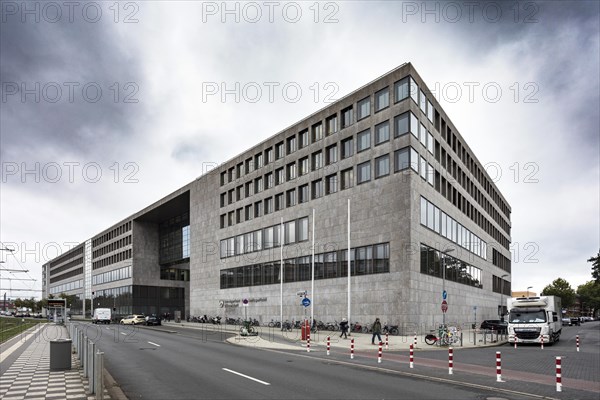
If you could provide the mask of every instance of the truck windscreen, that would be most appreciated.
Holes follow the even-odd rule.
[[[542,310],[535,311],[531,311],[511,310],[509,316],[509,323],[541,323],[546,322],[546,313]]]

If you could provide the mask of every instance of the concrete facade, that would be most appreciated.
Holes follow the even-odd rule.
[[[337,252],[338,261],[348,246],[348,200],[350,204],[350,241],[353,249],[382,244],[388,245],[389,256],[378,265],[389,265],[389,271],[359,275],[359,264],[354,262],[357,274],[351,278],[351,308],[348,316],[348,278],[343,276],[316,280],[313,294],[310,280],[283,283],[283,319],[300,319],[306,312],[296,293],[307,290],[313,303],[315,319],[337,322],[344,317],[365,323],[377,317],[394,324],[432,327],[442,322],[441,304],[444,278],[424,272],[422,245],[438,250],[453,249],[450,254],[456,266],[464,265],[477,273],[461,283],[445,278],[448,307],[446,320],[462,324],[496,317],[502,291],[510,293],[510,207],[410,63],[405,64],[269,138],[124,221],[132,221],[132,270],[131,285],[166,286],[185,290],[183,316],[216,315],[223,317],[254,317],[264,323],[281,318],[280,282],[269,283],[266,266],[278,266],[283,259],[311,256],[314,224],[315,254]],[[190,282],[161,280],[159,256],[159,224],[182,212],[189,212],[189,259],[182,259],[176,268],[189,269]],[[258,231],[266,236],[265,228],[308,217],[308,237],[296,243],[247,252],[243,245],[240,254],[222,258],[223,241]],[[262,284],[223,288],[224,271],[242,271],[241,267],[254,268],[261,273],[250,280]],[[450,219],[459,224],[467,238],[476,238],[477,246],[465,242],[461,245],[442,234],[442,220],[450,226]],[[422,198],[435,206],[434,219],[441,225],[432,230],[422,223]],[[396,98],[396,84],[411,76],[408,98]],[[376,144],[376,130],[389,121],[389,139]],[[353,174],[351,187],[342,188],[344,172],[351,169]],[[337,119],[337,130],[329,135],[325,129],[334,114]],[[343,143],[351,137],[352,155],[342,157]],[[410,132],[402,132],[402,115],[410,116]],[[331,146],[337,146],[337,160],[330,163],[327,157]],[[410,165],[401,165],[398,156],[405,151],[410,155]],[[366,169],[369,164],[370,174],[368,181],[359,182],[359,172]],[[369,98],[369,114],[360,119],[358,112]],[[348,126],[342,126],[345,111],[353,107]],[[389,172],[377,178],[378,164],[384,172],[387,155]],[[300,202],[300,191],[307,184],[307,201]],[[318,123],[323,127],[322,137],[313,138]],[[368,146],[358,147],[358,141],[365,145],[366,130],[370,130]],[[299,146],[305,131],[309,137],[305,147]],[[337,190],[329,192],[326,182],[335,182]],[[290,152],[288,140],[293,137],[297,147]],[[289,191],[295,191],[295,202],[291,205],[288,198]],[[285,155],[278,157],[277,151],[282,142]],[[290,177],[288,167],[293,165],[297,175]],[[277,196],[283,200],[281,209],[276,209]],[[374,258],[369,264],[368,271],[376,270]],[[433,265],[439,270],[441,261],[436,258]],[[249,299],[249,307],[242,306],[242,299]],[[413,101],[415,83],[420,90]],[[304,164],[309,167],[305,174],[300,172]],[[283,167],[284,180],[277,179]],[[420,133],[411,133],[418,124]],[[385,87],[389,94],[386,107]],[[269,203],[274,208],[266,214]],[[263,211],[256,216],[257,207]]]

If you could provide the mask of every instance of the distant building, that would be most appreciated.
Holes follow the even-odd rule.
[[[406,63],[249,149],[173,193],[90,238],[77,247],[44,265],[44,294],[75,293],[80,299],[93,297],[94,307],[115,307],[117,314],[142,313],[149,314],[214,315],[243,318],[245,312],[264,323],[281,317],[281,282],[283,278],[283,319],[300,319],[306,314],[296,293],[305,290],[313,303],[316,320],[331,321],[347,318],[365,323],[379,317],[385,322],[432,327],[442,322],[443,289],[447,294],[447,321],[462,323],[473,322],[475,309],[479,318],[497,318],[503,296],[511,295],[510,206],[479,161],[411,64]],[[348,317],[348,270],[351,275],[351,313]],[[314,254],[315,293],[310,293]],[[348,209],[350,209],[350,252],[348,246]],[[490,141],[502,142],[502,138],[489,136]],[[485,125],[478,134],[486,135]]]
[[[537,293],[532,291],[526,292],[528,291],[515,291],[510,295],[513,297],[536,297],[537,295]]]

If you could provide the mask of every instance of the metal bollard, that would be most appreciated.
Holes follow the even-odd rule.
[[[98,351],[96,354],[95,367],[95,396],[97,400],[103,400],[103,352]]]
[[[95,345],[94,343],[90,341],[88,351],[90,355],[90,361],[88,364],[89,390],[89,394],[94,394],[95,392],[95,356]]]
[[[82,361],[83,376],[86,378],[87,378],[87,364],[88,360],[87,345],[88,340],[87,336],[84,336],[83,354]]]

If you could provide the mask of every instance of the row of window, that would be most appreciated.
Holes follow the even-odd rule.
[[[61,256],[50,263],[50,267],[51,269],[56,266],[59,265],[69,259],[75,257],[82,255],[83,255],[83,250],[84,250],[83,246],[79,246],[66,254]]]
[[[57,282],[74,277],[78,275],[83,274],[83,267],[81,267],[74,270],[64,273],[60,275],[56,276],[50,278],[50,283],[54,283]]]
[[[372,114],[388,108],[390,104],[390,87],[385,87],[375,93],[372,107],[371,96],[362,99],[356,103],[356,120],[354,116],[354,104],[340,110],[339,127],[337,112],[325,119],[325,124],[321,121],[301,130],[273,146],[250,157],[225,171],[221,172],[220,179],[221,186],[234,181],[249,173],[285,156],[291,154],[297,150],[318,142],[324,137],[335,133],[351,125],[355,122],[368,117]],[[412,77],[408,76],[394,83],[393,88],[396,103],[411,97],[417,104],[426,117],[433,123],[435,110],[432,104],[427,98],[423,91],[419,89]]]
[[[129,221],[96,238],[92,242],[92,246],[95,247],[107,241],[117,237],[131,230],[133,222]]]
[[[220,288],[223,289],[252,286],[276,284],[281,282],[281,261],[224,269],[220,271]],[[350,264],[351,276],[357,276],[389,272],[389,242],[350,249]],[[314,266],[314,280],[347,277],[348,269],[347,260],[348,250],[340,250],[315,255]],[[287,283],[312,280],[312,256],[306,256],[300,257],[284,260],[283,265],[283,282]]]
[[[421,224],[441,235],[472,253],[486,260],[487,252],[487,243],[479,238],[479,237],[463,226],[432,203],[423,197],[421,197],[420,206],[420,220]]]
[[[421,273],[479,288],[482,288],[482,270],[478,268],[423,244],[420,245],[420,269]]]
[[[97,285],[111,282],[119,280],[131,278],[132,275],[131,266],[125,267],[95,275],[92,275],[92,285]]]
[[[51,275],[56,275],[56,274],[67,270],[73,267],[78,265],[83,264],[83,257],[80,257],[62,266],[52,269],[50,272]]]
[[[511,271],[511,259],[505,256],[495,249],[492,249],[492,261],[493,265],[497,266],[504,270],[505,271],[510,273]]]
[[[390,153],[356,165],[356,171],[353,167],[340,171],[339,178],[336,172],[308,183],[245,206],[220,215],[220,227],[224,228],[265,215],[306,202],[353,187],[355,183],[355,173],[356,175],[356,184],[360,184],[389,175],[391,171]],[[434,182],[435,169],[413,148],[409,146],[398,150],[393,153],[394,160],[394,172],[399,172],[410,167],[432,186]]]
[[[511,296],[512,291],[511,288],[511,282],[505,280],[500,277],[493,275],[492,278],[492,290],[497,293],[502,293],[507,296]]]
[[[127,236],[122,238],[118,240],[108,244],[98,249],[93,251],[93,258],[97,258],[104,255],[131,244],[132,240],[132,235]]]
[[[131,259],[132,255],[132,251],[133,250],[129,249],[124,251],[110,256],[92,263],[94,269],[102,268],[115,263],[126,260]]]
[[[71,282],[52,287],[49,288],[49,294],[58,294],[73,290],[79,289],[83,287],[83,280],[78,280]]]
[[[186,281],[190,281],[190,271],[187,269],[169,268],[165,268],[160,270],[160,280]]]
[[[281,244],[281,224],[228,238],[220,241],[220,257],[225,258],[254,252],[280,246]],[[308,240],[308,217],[304,217],[296,220],[288,221],[283,224],[283,240],[285,245],[291,244]]]

